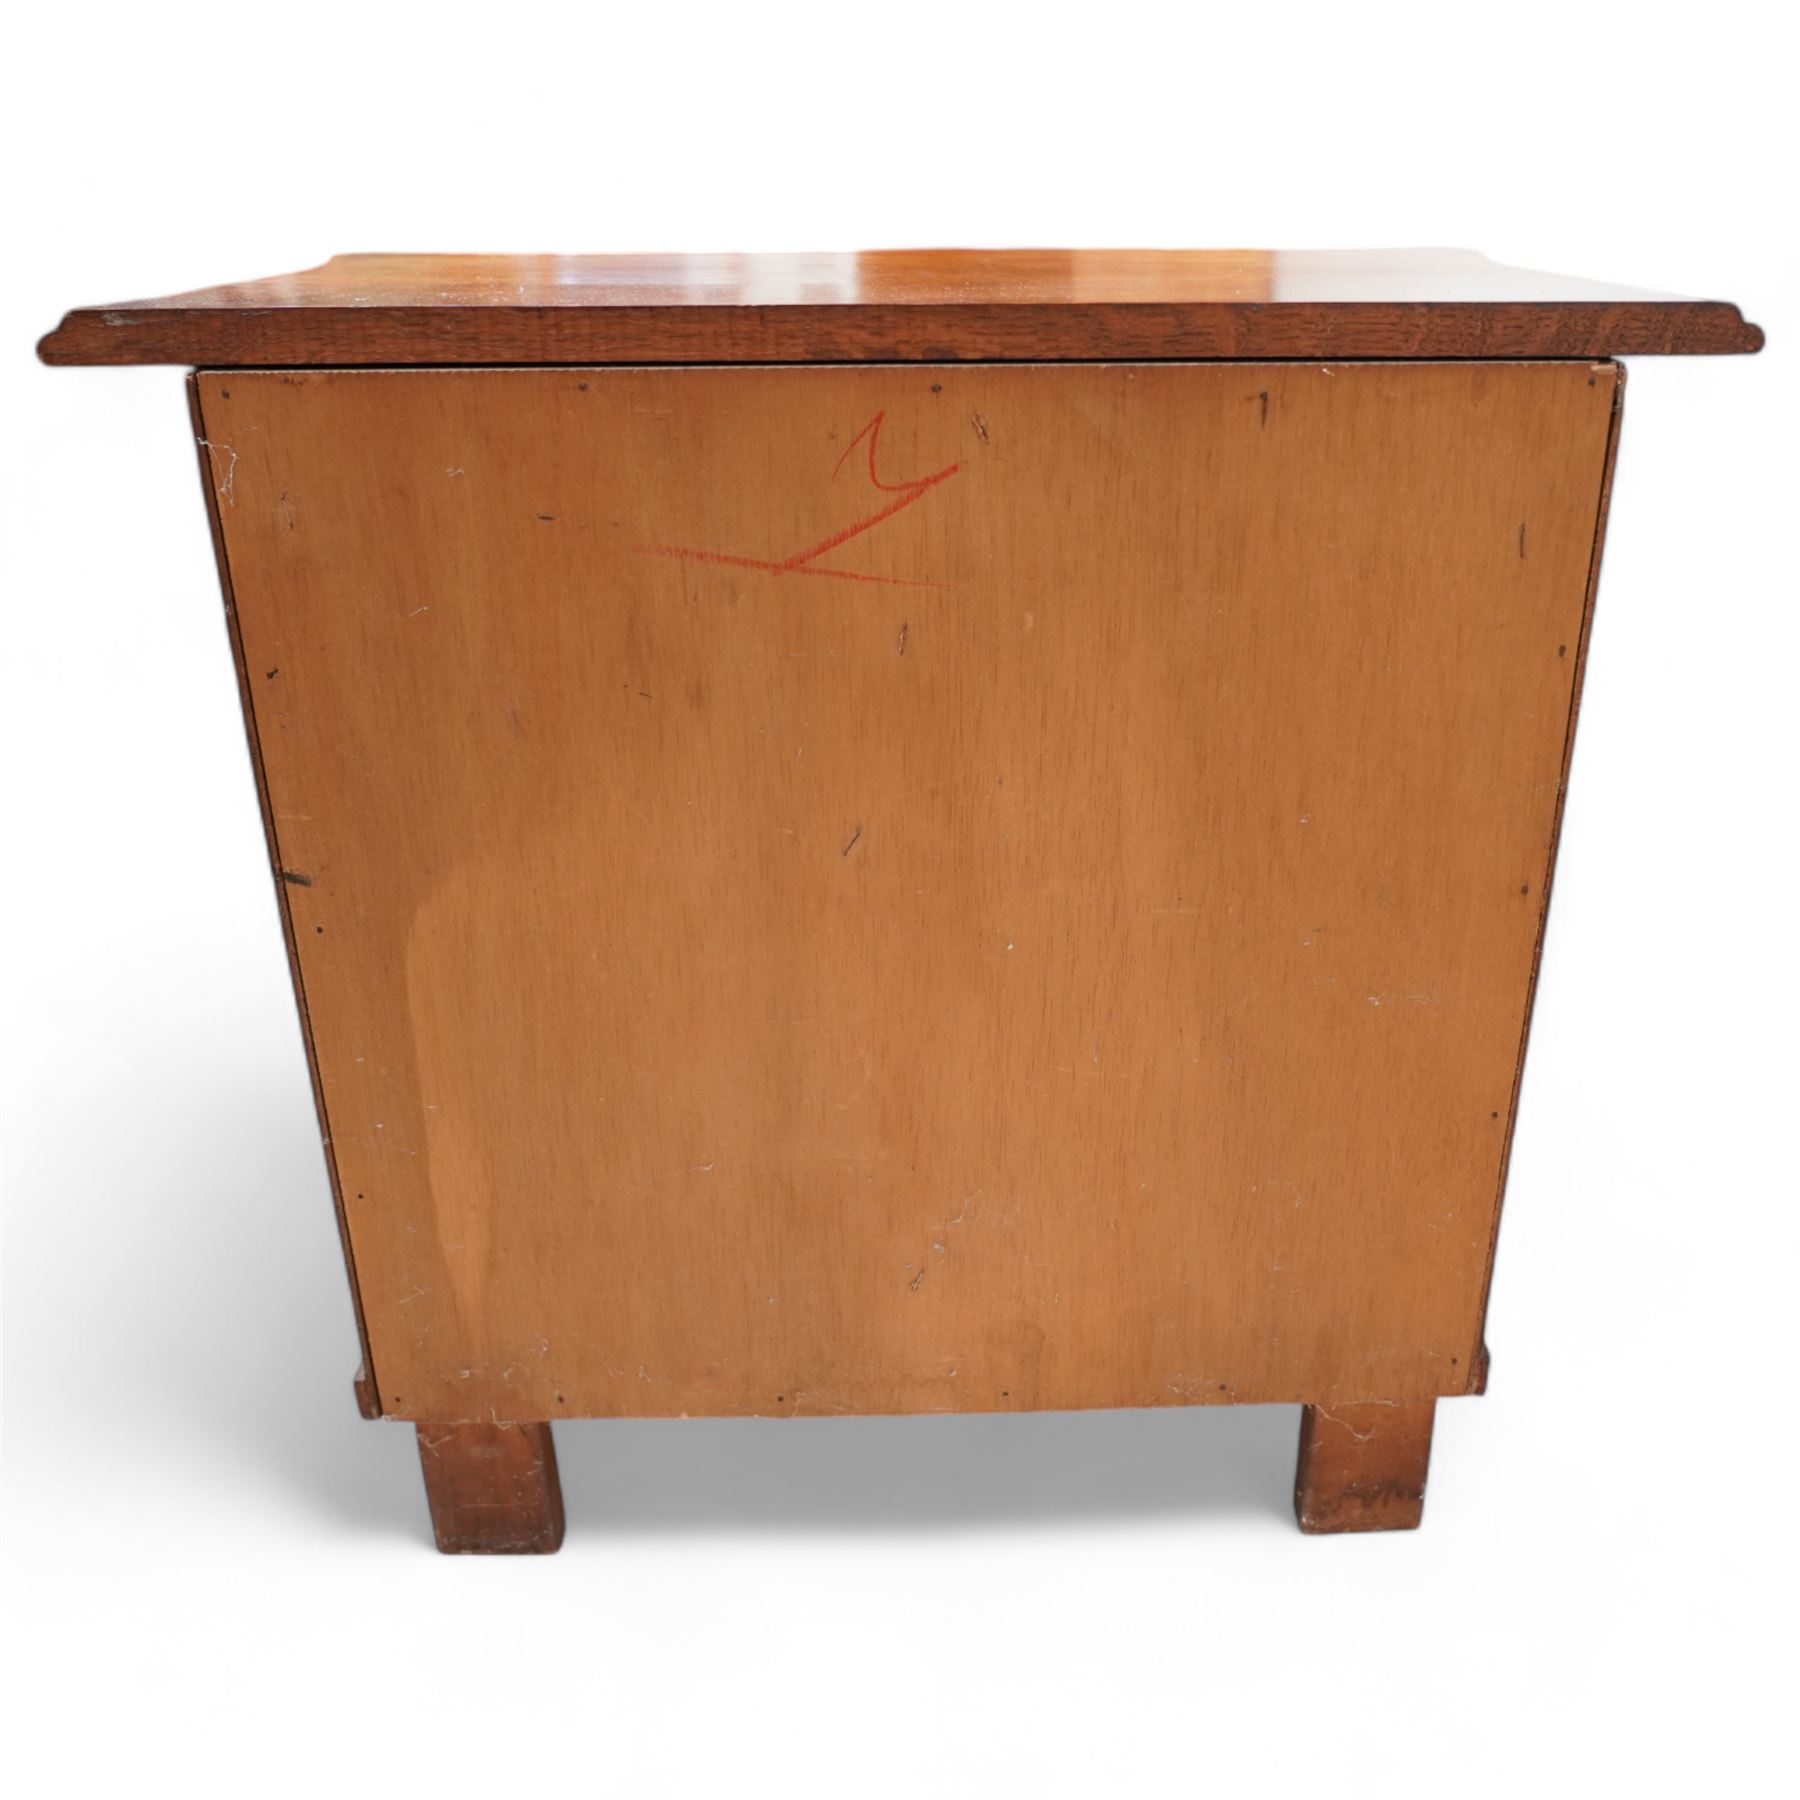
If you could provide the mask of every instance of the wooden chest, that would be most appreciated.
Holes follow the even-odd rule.
[[[1302,1402],[1299,1518],[1315,1531],[1417,1524],[1436,1399],[1482,1390],[1486,1299],[1604,525],[1626,354],[1755,350],[1737,310],[1524,274],[1453,254],[894,253],[840,258],[343,258],[307,275],[73,315],[42,346],[51,362],[191,362],[193,410],[250,738],[360,1326],[364,1411],[416,1423],[441,1548],[553,1550],[562,1526],[548,1422],[569,1417],[856,1414]]]

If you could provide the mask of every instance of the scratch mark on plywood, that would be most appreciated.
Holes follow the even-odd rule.
[[[217,443],[201,438],[197,442],[211,452],[223,452],[229,459],[223,478],[216,482],[216,490],[228,506],[235,506],[234,484],[239,455],[230,444]],[[217,472],[216,460],[213,466]]]

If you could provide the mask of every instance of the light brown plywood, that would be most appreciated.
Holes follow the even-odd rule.
[[[1611,364],[1316,364],[207,373],[199,391],[255,726],[379,1396],[389,1414],[432,1419],[1421,1399],[1468,1388],[1563,763],[1617,372]]]

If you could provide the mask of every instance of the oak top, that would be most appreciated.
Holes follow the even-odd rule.
[[[1673,296],[1498,265],[1471,251],[1411,249],[1350,251],[970,250],[679,256],[344,255],[309,271],[72,312],[38,346],[45,363],[240,366],[1151,359],[1558,358],[1756,352],[1764,334],[1730,303]]]

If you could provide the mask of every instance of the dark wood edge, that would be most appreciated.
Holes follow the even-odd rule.
[[[1483,1277],[1481,1307],[1469,1361],[1471,1393],[1485,1391],[1488,1363],[1485,1329],[1514,1137],[1546,935],[1597,593],[1623,412],[1626,372],[1622,365],[1613,365],[1614,397],[1604,450],[1599,497],[1585,594],[1577,640],[1562,758],[1546,862],[1539,885],[1540,905],[1515,1069],[1504,1129],[1503,1149],[1488,1249]]]
[[[277,829],[266,779],[254,710],[254,693],[244,653],[197,376],[190,373],[186,385],[200,475],[216,563],[250,759],[271,865],[271,878],[280,917],[298,1015],[360,1347],[361,1363],[354,1382],[359,1408],[365,1418],[381,1417],[379,1395],[335,1156],[285,882],[281,879]]]
[[[486,1555],[555,1554],[565,1536],[565,1512],[552,1425],[542,1420],[437,1426],[421,1422],[416,1429],[416,1439],[435,1541],[440,1553]]]
[[[1436,1401],[1402,1402],[1382,1401],[1331,1405],[1308,1403],[1302,1407],[1293,1496],[1294,1513],[1301,1531],[1310,1536],[1330,1536],[1417,1529],[1422,1522],[1435,1431]],[[1352,1440],[1348,1445],[1332,1434],[1342,1432]]]
[[[352,1384],[360,1415],[367,1420],[379,1420],[382,1416],[379,1397],[367,1372],[367,1363],[359,1363]]]
[[[140,307],[76,309],[37,345],[40,358],[51,365],[175,364],[240,367],[757,363],[1114,360],[1594,359],[1629,355],[1754,353],[1765,335],[1729,302],[1676,300],[1600,302],[1069,303],[1061,304],[742,306]]]

